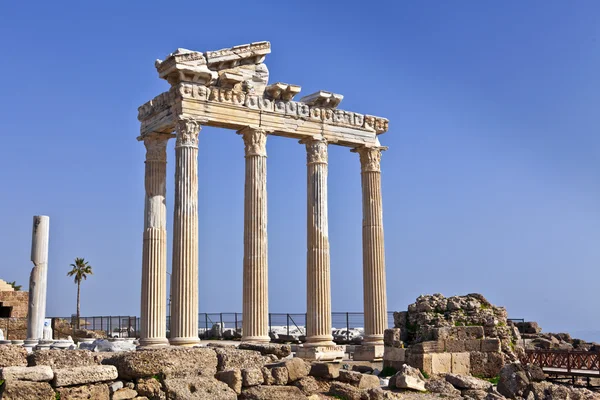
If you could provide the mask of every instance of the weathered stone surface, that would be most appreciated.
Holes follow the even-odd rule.
[[[7,380],[1,387],[1,394],[0,398],[3,400],[55,400],[55,395],[53,390],[49,383],[41,382],[31,382],[25,381]]]
[[[0,370],[0,379],[5,380],[11,380],[34,381],[40,382],[51,381],[54,375],[52,369],[48,366],[36,366],[32,367],[5,367]]]
[[[316,393],[324,391],[322,386],[313,376],[308,376],[293,382],[293,385],[299,388],[304,395],[309,396]]]
[[[122,388],[118,390],[112,395],[111,400],[127,400],[136,398],[138,394],[135,390],[128,388]]]
[[[437,374],[450,373],[452,368],[452,357],[451,353],[435,353],[431,354],[432,364],[431,371],[433,374]]]
[[[539,323],[535,322],[531,321],[532,322],[520,322],[516,323],[517,328],[518,328],[520,333],[535,334],[539,333],[543,330],[542,329],[538,324]]]
[[[124,387],[123,381],[117,381],[113,382],[108,385],[109,389],[109,391],[111,394]]]
[[[279,367],[284,367],[287,369],[289,382],[293,382],[304,377],[308,375],[310,369],[310,365],[300,358],[294,358],[273,365]]]
[[[114,366],[108,365],[99,365],[97,366],[78,367],[55,369],[54,374],[53,386],[60,387],[64,386],[81,385],[89,383],[93,383],[113,380],[118,378],[117,370]]]
[[[239,398],[241,400],[307,400],[307,396],[302,393],[299,388],[292,386],[256,386],[245,390],[244,390]]]
[[[261,355],[258,351],[248,350],[240,350],[233,348],[215,348],[213,349],[217,356],[218,362],[217,367],[217,371],[223,371],[237,368],[241,369],[248,368],[259,368],[267,363],[271,362],[271,358]]]
[[[450,352],[465,352],[465,342],[464,340],[452,339],[449,339],[445,340],[445,351]]]
[[[373,373],[374,370],[372,366],[370,365],[358,365],[354,364],[356,365],[352,365],[352,371],[359,372],[363,374],[367,373],[369,374]]]
[[[481,400],[485,400],[488,394],[489,393],[484,390],[474,389],[465,389],[467,390],[462,390],[461,395],[462,395],[464,399]]]
[[[111,352],[132,351],[136,351],[136,345],[130,340],[113,340],[101,339],[97,339],[93,342],[96,346],[96,351],[101,352]]]
[[[333,382],[330,387],[329,394],[338,398],[349,400],[361,400],[362,394],[362,390],[352,385],[347,383],[337,382]]]
[[[289,380],[289,376],[288,369],[284,366],[280,366],[282,367],[274,367],[271,369],[271,373],[273,378],[273,385],[287,385],[287,384]]]
[[[470,360],[471,374],[474,375],[492,378],[498,375],[505,362],[503,353],[496,353],[490,352],[486,353],[482,352],[470,352]]]
[[[492,385],[491,383],[471,376],[463,375],[451,374],[447,374],[445,377],[446,381],[453,385],[455,387],[459,389],[488,390]]]
[[[339,365],[330,363],[312,363],[310,371],[310,375],[315,377],[329,379],[338,379],[340,370]]]
[[[225,383],[226,384],[239,395],[241,393],[242,389],[243,382],[242,373],[240,369],[232,369],[232,370],[217,372],[215,376],[216,379]]]
[[[350,384],[360,389],[367,389],[376,387],[380,387],[379,379],[376,375],[363,374],[359,372],[340,370],[339,373],[339,380],[346,383]]]
[[[201,377],[188,377],[184,378],[177,378],[165,379],[164,382],[167,394],[167,399],[172,400],[237,400],[237,395],[228,385],[213,378]]]
[[[155,399],[160,399],[162,394],[164,397],[164,393],[162,390],[162,386],[161,382],[154,378],[139,378],[136,383],[135,389],[138,393],[139,396],[144,396],[154,400]]]
[[[432,379],[428,380],[425,384],[425,389],[430,392],[442,394],[446,396],[460,396],[461,392],[458,390],[451,384],[441,377],[437,379]]]
[[[261,369],[257,368],[246,368],[241,371],[242,375],[242,383],[243,387],[247,387],[256,386],[262,384],[264,381],[263,375]]]
[[[65,368],[89,366],[97,365],[101,364],[101,360],[96,353],[86,350],[71,350],[67,351],[61,350],[42,350],[40,351],[36,351],[28,355],[28,362],[30,366],[46,365],[55,368]]]
[[[429,374],[433,373],[432,372],[432,353],[426,354],[414,354],[410,351],[406,360],[407,364],[413,367],[423,371]]]
[[[274,380],[271,369],[270,369],[266,367],[262,367],[261,370],[263,375],[264,385],[272,385],[274,384]]]
[[[401,330],[400,328],[392,328],[390,329],[386,329],[384,332],[384,345],[389,347],[398,348],[402,347]]]
[[[291,346],[286,344],[266,343],[254,343],[242,342],[238,347],[239,349],[244,350],[252,350],[260,352],[263,355],[267,355],[271,354],[275,355],[279,359],[287,357],[291,354]]]
[[[56,389],[60,397],[60,400],[86,400],[90,399],[99,400],[109,400],[110,398],[109,390],[107,384],[92,384],[88,385],[69,387],[62,387]]]
[[[118,369],[120,379],[134,379],[162,375],[172,378],[190,376],[214,376],[217,370],[217,356],[213,350],[209,348],[174,348],[170,348],[146,350],[133,352],[119,353],[113,357],[103,361],[104,364],[113,365]]]
[[[397,388],[404,389],[408,389],[420,391],[425,391],[425,379],[422,373],[417,369],[407,365],[403,365],[399,371],[395,375],[390,378],[389,385],[391,389]]]
[[[470,366],[470,354],[465,352],[466,353],[451,353],[452,359],[452,363],[451,372],[455,374],[463,375],[470,374],[471,369]]]
[[[484,352],[500,352],[501,350],[501,344],[500,340],[496,338],[491,338],[493,339],[483,339],[481,342],[481,351]]]
[[[27,352],[22,346],[14,345],[0,345],[0,368],[11,366],[27,366]]]
[[[384,352],[383,359],[386,361],[390,361],[403,362],[405,361],[406,353],[406,349],[402,348],[393,347],[385,346],[384,348]]]
[[[464,341],[465,352],[481,351],[482,341],[482,339],[469,339]]]
[[[504,366],[499,373],[499,381],[497,387],[499,393],[509,398],[515,398],[521,396],[523,396],[530,382],[525,368],[519,363],[512,363]]]
[[[417,343],[410,347],[410,352],[415,354],[432,353],[439,353],[445,351],[445,342],[440,340],[441,341],[428,341]]]

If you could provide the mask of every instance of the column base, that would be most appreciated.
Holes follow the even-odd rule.
[[[344,359],[345,353],[345,346],[340,346],[336,345],[330,346],[311,346],[305,347],[304,345],[298,347],[295,356],[306,360],[315,361],[321,361],[340,362]]]
[[[322,335],[318,336],[307,336],[306,341],[303,346],[306,347],[327,347],[336,346],[337,344],[333,341],[333,337],[330,335]]]
[[[269,343],[272,339],[268,336],[244,336],[241,338],[241,342],[254,343],[262,343],[260,344]]]
[[[364,344],[355,347],[355,350],[353,356],[353,360],[358,361],[380,361],[383,359],[384,351],[384,344]]]
[[[197,345],[200,343],[200,339],[196,337],[175,337],[177,338],[173,338],[169,339],[169,341],[170,345],[174,346],[187,347],[192,347]]]
[[[140,339],[140,345],[136,348],[140,349],[153,348],[165,347],[169,346],[169,342],[168,339],[164,338],[143,338],[145,339]]]
[[[31,353],[38,344],[39,342],[39,340],[35,339],[26,339],[25,341],[21,343],[28,353]],[[19,344],[14,342],[16,342],[17,341],[13,341],[13,344]]]

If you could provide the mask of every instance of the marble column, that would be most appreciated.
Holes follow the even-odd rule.
[[[267,253],[268,249],[267,230],[267,196],[266,179],[267,167],[266,146],[267,132],[259,128],[248,127],[237,132],[242,135],[245,146],[245,183],[244,206],[244,247],[243,270],[243,304],[242,341],[249,342],[270,342],[268,331],[268,262]]]
[[[30,274],[27,331],[27,339],[24,346],[30,348],[37,344],[39,340],[43,338],[43,331],[46,307],[47,277],[48,250],[49,236],[49,216],[33,216],[33,222],[32,237],[31,260],[34,265]]]
[[[193,346],[199,343],[198,328],[198,181],[197,170],[198,148],[198,136],[201,128],[200,121],[192,118],[184,117],[178,120],[176,126],[176,141],[175,190],[173,232],[173,253],[171,287],[171,317],[170,344],[177,346]]]
[[[167,255],[166,208],[166,173],[167,155],[166,150],[168,139],[173,136],[169,134],[152,134],[143,138],[146,149],[145,174],[145,212],[143,242],[142,270],[141,305],[141,316],[140,321],[141,327],[140,346],[145,347],[158,347],[168,345],[166,337],[166,301],[167,291],[166,287]]]
[[[365,335],[363,345],[383,345],[384,330],[388,328],[387,319],[386,287],[383,222],[381,187],[381,171],[380,166],[381,152],[388,147],[361,147],[352,151],[359,152],[361,166],[363,218],[363,279],[364,301]]]
[[[307,322],[307,335],[305,347],[318,346],[335,346],[331,333],[332,326],[331,319],[330,257],[328,234],[328,213],[327,190],[328,161],[327,142],[324,138],[311,138],[300,141],[306,145],[307,155]]]

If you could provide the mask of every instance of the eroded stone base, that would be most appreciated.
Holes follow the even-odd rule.
[[[356,346],[354,354],[353,359],[357,361],[382,361],[384,354],[384,344],[377,345],[364,345]]]
[[[344,357],[345,351],[345,346],[319,346],[309,347],[299,346],[295,355],[306,360],[315,361],[327,361],[334,362],[342,361]]]

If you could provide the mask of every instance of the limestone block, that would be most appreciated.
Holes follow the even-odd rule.
[[[319,392],[325,391],[323,390],[327,385],[324,386],[313,377],[312,376],[308,376],[298,380],[293,383],[293,385],[299,388],[304,395],[309,396]]]
[[[427,341],[415,344],[412,346],[410,348],[411,353],[437,353],[445,351],[445,343],[442,339],[437,341]]]
[[[395,384],[397,388],[404,389],[408,389],[420,391],[425,391],[425,382],[418,378],[412,376],[406,375],[398,375],[395,380]]]
[[[280,366],[282,367],[274,367],[271,369],[271,373],[273,378],[273,385],[287,385],[289,378],[288,369],[284,366]]]
[[[405,364],[405,361],[396,361],[384,360],[383,363],[383,368],[392,368],[397,371],[398,370]]]
[[[286,344],[266,343],[257,343],[241,342],[237,349],[244,350],[252,350],[257,351],[266,356],[267,355],[272,354],[276,356],[280,359],[289,356],[291,353],[291,346]]]
[[[43,382],[30,382],[26,381],[6,380],[2,386],[2,400],[55,400],[55,393],[49,383]]]
[[[450,335],[451,329],[450,327],[439,327],[441,328],[436,328],[432,329],[432,336],[434,340],[443,340],[450,339]]]
[[[447,382],[448,382],[458,389],[473,390],[483,390],[487,391],[492,387],[491,383],[484,380],[469,376],[466,375],[448,374],[445,376]]]
[[[31,381],[42,382],[51,381],[54,375],[52,369],[48,366],[36,366],[32,367],[5,367],[0,370],[0,379],[5,380],[14,380]]]
[[[431,353],[432,371],[433,374],[437,374],[450,373],[452,365],[452,358],[451,353]]]
[[[226,384],[239,395],[241,393],[243,382],[242,374],[241,370],[237,369],[233,369],[231,370],[217,372],[215,376],[216,379]],[[264,376],[263,379],[264,382]]]
[[[29,354],[28,359],[29,365],[35,366],[42,365],[50,366],[53,368],[66,368],[87,366],[100,365],[101,361],[97,358],[97,354],[88,350],[71,350],[67,351],[61,350],[41,350]]]
[[[162,386],[161,382],[154,378],[139,378],[136,383],[135,389],[138,393],[139,396],[144,396],[152,399],[156,398],[160,398],[162,391]]]
[[[79,385],[114,380],[118,377],[117,369],[111,365],[99,365],[97,366],[78,367],[55,369],[54,374],[53,386],[57,387]]]
[[[432,353],[424,354],[414,354],[410,352],[407,358],[407,364],[431,375],[432,371]]]
[[[491,378],[498,375],[504,364],[504,356],[502,353],[484,352],[470,352],[470,365],[471,369],[470,371],[471,375]]]
[[[384,349],[383,361],[394,361],[403,362],[405,359],[406,349],[402,348],[393,347],[385,346]]]
[[[386,346],[399,348],[402,347],[401,333],[401,329],[399,328],[394,328],[390,329],[386,329],[384,332],[384,345]]]
[[[347,383],[360,389],[367,389],[380,386],[379,382],[379,378],[375,375],[363,374],[359,372],[343,370],[340,370],[339,380],[342,382]]]
[[[310,375],[315,377],[329,379],[338,379],[340,370],[339,365],[329,363],[313,363],[311,366]]]
[[[340,361],[344,359],[345,353],[345,346],[320,346],[308,347],[302,346],[297,349],[296,356],[309,361]]]
[[[463,353],[450,353],[452,358],[451,363],[452,361],[451,372],[454,374],[460,374],[465,375],[470,373],[470,354],[467,352]]]
[[[218,372],[237,368],[241,369],[248,368],[259,368],[272,361],[269,357],[261,355],[261,352],[250,350],[240,350],[233,348],[216,348],[212,349],[216,352],[218,362],[217,367]]]
[[[338,382],[336,381],[331,384],[329,393],[327,393],[335,398],[341,399],[356,400],[361,399],[362,391],[356,387],[347,383]]]
[[[262,384],[264,381],[263,375],[261,369],[257,368],[248,368],[242,370],[242,386],[247,387],[256,386]]]
[[[264,384],[267,385],[273,385],[274,383],[274,379],[272,373],[270,369],[266,367],[262,367],[261,369],[263,376]]]
[[[164,382],[168,398],[174,400],[192,400],[196,399],[201,400],[205,399],[218,400],[237,400],[237,395],[228,385],[213,378],[205,377],[188,377],[184,378],[177,378],[165,379]]]
[[[56,390],[59,395],[60,400],[85,400],[90,399],[105,400],[109,400],[110,398],[109,390],[107,384],[89,384],[91,385],[86,385],[71,387],[65,387],[57,388]]]
[[[276,367],[286,367],[288,374],[288,381],[293,382],[304,377],[308,375],[310,367],[305,361],[300,358],[293,358],[273,365]]]
[[[136,398],[138,394],[135,390],[128,388],[122,388],[113,393],[111,400],[128,400]]]
[[[481,351],[482,341],[481,339],[468,339],[464,341],[465,345],[465,351],[468,352],[477,351]]]
[[[450,328],[450,338],[462,340],[473,339],[480,339],[484,337],[484,330],[483,326],[466,326],[462,327],[454,327]]]
[[[465,346],[465,341],[463,340],[452,339],[449,339],[445,340],[445,350],[448,352],[464,352],[466,351]]]
[[[500,352],[501,350],[501,344],[500,339],[496,338],[493,338],[489,339],[483,339],[481,342],[481,351],[484,352]]]
[[[14,345],[0,345],[0,368],[11,366],[27,366],[27,352],[22,346]]]
[[[213,349],[209,348],[185,348],[170,347],[166,348],[152,349],[131,352],[117,353],[116,355],[103,361],[104,364],[113,365],[117,368],[119,375],[121,379],[131,380],[141,378],[151,377],[155,375],[162,375],[166,377],[205,376],[213,377],[217,370],[217,355]]]
[[[384,345],[359,345],[361,346],[356,346],[353,355],[353,359],[356,361],[371,361],[382,360],[384,353]]]
[[[239,398],[242,400],[306,400],[307,398],[298,387],[292,386],[256,386],[245,390],[244,390]]]

